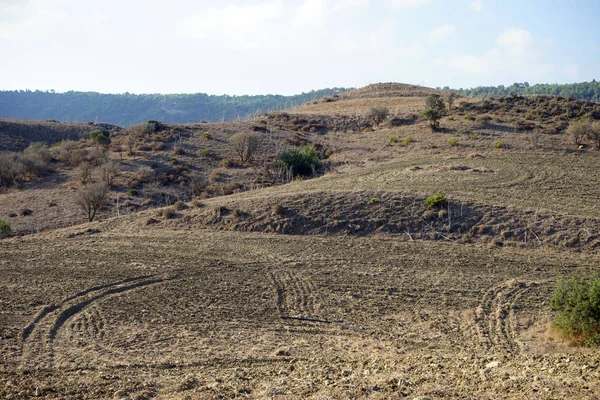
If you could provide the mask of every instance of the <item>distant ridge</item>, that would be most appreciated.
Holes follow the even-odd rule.
[[[222,95],[218,96],[201,93],[193,94],[103,94],[95,92],[76,92],[56,93],[52,91],[0,91],[0,118],[39,120],[56,120],[62,122],[106,122],[124,127],[149,120],[158,120],[168,123],[185,123],[203,121],[216,122],[251,118],[264,112],[289,108],[349,90],[345,88],[328,88],[292,96],[275,95],[237,96]]]

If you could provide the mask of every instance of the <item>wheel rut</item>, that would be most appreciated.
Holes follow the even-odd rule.
[[[143,287],[168,281],[177,277],[159,277],[155,275],[143,275],[111,283],[96,286],[85,289],[63,299],[60,303],[44,306],[30,323],[21,332],[23,366],[32,363],[45,365],[52,367],[54,358],[53,343],[60,330],[69,320],[73,320],[72,326],[73,330],[94,337],[103,337],[106,324],[99,309],[93,307],[90,313],[81,313],[99,301],[110,296],[128,292]]]
[[[517,325],[515,310],[520,299],[527,291],[537,284],[532,282],[520,282],[516,280],[510,280],[500,285],[490,288],[481,299],[479,305],[475,311],[475,316],[474,320],[475,324],[474,329],[482,344],[487,348],[502,349],[511,354],[517,354],[523,352],[523,346],[518,338]]]

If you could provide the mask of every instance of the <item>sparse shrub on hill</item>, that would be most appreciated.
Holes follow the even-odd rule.
[[[111,143],[110,134],[108,131],[104,130],[95,130],[91,132],[90,133],[90,137],[94,142],[96,144],[100,146],[108,147]]]
[[[78,190],[77,194],[75,196],[75,202],[85,213],[89,222],[93,221],[97,213],[105,204],[108,196],[109,190],[108,186],[103,182],[101,183],[96,183],[88,185]]]
[[[118,162],[114,160],[110,160],[98,167],[98,172],[101,180],[110,188],[114,183],[115,178],[119,175],[120,171],[120,167]]]
[[[252,161],[252,160],[261,147],[261,138],[256,134],[248,132],[241,132],[243,133],[238,133],[232,136],[230,140],[234,150],[239,157],[241,164],[246,164]]]
[[[14,231],[11,225],[8,221],[0,220],[0,238],[3,238],[11,235],[15,232]]]
[[[583,139],[585,138],[589,131],[590,126],[589,122],[585,121],[575,121],[570,123],[567,129],[567,134],[569,134],[575,145],[579,146],[583,144]]]
[[[11,152],[0,152],[0,187],[10,187],[15,186],[21,188],[26,180],[27,168],[20,154]]]
[[[600,151],[600,121],[595,121],[590,124],[590,128],[588,134],[588,138],[593,142],[596,149]]]
[[[306,176],[314,174],[320,166],[319,156],[316,150],[311,146],[306,145],[302,148],[292,148],[282,151],[278,155],[278,159],[277,164],[282,167],[290,170],[293,176]]]
[[[431,93],[426,97],[425,104],[426,108],[423,114],[426,119],[430,122],[430,127],[433,131],[439,128],[439,121],[442,117],[445,109],[445,104],[443,98],[439,94]]]
[[[200,196],[207,184],[205,178],[201,175],[197,173],[193,173],[188,176],[188,184],[189,190],[192,196]]]
[[[388,107],[376,106],[372,107],[368,114],[366,115],[366,119],[372,122],[375,126],[379,126],[382,123],[389,117],[390,113]]]
[[[445,204],[446,202],[445,194],[442,192],[440,192],[426,199],[425,202],[429,207],[433,208],[441,206]]]
[[[600,346],[600,275],[597,273],[586,276],[577,275],[565,280],[560,281],[552,294],[551,305],[557,314],[553,322],[554,328],[558,330],[560,334],[569,339],[575,344],[596,347]]]
[[[457,93],[451,92],[446,96],[446,100],[448,112],[451,112],[455,101],[458,97],[459,97]]]
[[[34,174],[39,177],[46,175],[47,173],[51,171],[51,164],[53,157],[48,148],[44,145],[40,143],[32,143],[28,148],[23,151],[23,159],[29,172]]]

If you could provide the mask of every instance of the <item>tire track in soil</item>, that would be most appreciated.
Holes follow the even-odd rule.
[[[518,354],[522,352],[523,346],[518,338],[517,323],[515,312],[516,305],[522,295],[528,291],[532,286],[538,285],[532,282],[519,282],[515,280],[510,280],[500,285],[490,288],[485,294],[475,312],[474,320],[475,324],[474,329],[482,344],[487,348],[502,349],[511,354]]]
[[[146,275],[126,279],[113,283],[95,286],[76,293],[66,298],[59,303],[43,307],[31,323],[24,328],[21,335],[23,352],[22,353],[23,363],[29,359],[38,364],[42,364],[42,357],[46,357],[45,361],[51,366],[54,360],[53,341],[64,324],[92,304],[110,295],[122,293],[138,288],[171,280],[177,277],[163,278],[157,278],[153,275]],[[73,326],[74,330],[96,335],[103,337],[105,322],[96,308],[89,316],[85,315],[78,321],[74,322]]]
[[[271,278],[276,287],[277,293],[277,307],[281,317],[299,317],[312,318],[316,317],[315,305],[318,298],[317,288],[312,282],[302,278],[292,271],[275,271],[270,273]]]

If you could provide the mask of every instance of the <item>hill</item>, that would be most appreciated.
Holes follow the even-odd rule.
[[[194,94],[172,94],[168,95],[154,94],[137,95],[133,94],[104,94],[93,92],[79,92],[71,91],[63,93],[36,91],[0,91],[0,118],[39,120],[56,120],[64,122],[78,122],[99,121],[106,122],[124,127],[149,120],[158,120],[168,123],[181,123],[198,122],[203,120],[211,122],[247,119],[268,111],[288,108],[334,94],[344,92],[344,87],[319,90],[292,96],[271,95],[249,96],[217,96],[200,93]]]
[[[504,96],[517,94],[528,95],[549,95],[567,97],[584,100],[596,101],[600,101],[600,83],[594,80],[591,82],[585,82],[569,84],[540,84],[530,85],[526,82],[522,83],[514,83],[513,85],[506,87],[502,85],[496,87],[494,86],[478,87],[467,89],[451,89],[445,86],[444,90],[450,91],[450,90],[465,96],[480,97]]]
[[[600,198],[600,156],[592,141],[586,138],[574,143],[568,126],[598,120],[598,103],[552,96],[509,96],[491,99],[460,97],[443,112],[439,130],[432,130],[423,115],[426,95],[443,93],[435,89],[388,83],[330,96],[286,110],[270,112],[248,121],[182,124],[146,122],[112,133],[104,144],[85,138],[45,149],[37,144],[21,153],[1,153],[10,160],[22,158],[26,168],[48,159],[47,170],[33,168],[19,185],[0,188],[0,219],[9,221],[17,234],[0,241],[0,344],[0,397],[173,399],[188,398],[499,398],[595,398],[600,391],[598,350],[575,347],[550,328],[554,313],[548,300],[558,281],[573,274],[595,271],[600,261],[600,211],[594,199]],[[96,220],[90,223],[74,199],[92,181],[102,182],[113,171],[110,193]],[[236,146],[248,134],[262,143],[250,161],[243,162]],[[303,161],[313,161],[303,174],[296,174],[284,161]],[[389,114],[379,125],[370,116],[374,107],[388,109]]]

